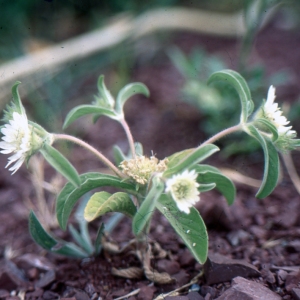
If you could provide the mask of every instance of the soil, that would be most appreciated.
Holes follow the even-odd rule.
[[[118,255],[103,250],[99,257],[80,260],[70,259],[47,253],[33,242],[28,232],[26,199],[37,199],[27,171],[23,166],[13,177],[4,168],[0,173],[1,196],[0,201],[0,257],[1,261],[0,280],[0,299],[115,299],[131,292],[140,290],[126,299],[153,299],[160,294],[169,292],[188,283],[204,269],[205,274],[196,278],[194,284],[180,290],[178,299],[216,299],[223,296],[236,282],[233,278],[239,276],[245,277],[252,283],[257,283],[273,292],[272,296],[259,299],[269,299],[298,299],[300,284],[300,197],[283,168],[283,178],[271,196],[261,200],[254,198],[257,189],[237,183],[237,196],[234,204],[229,208],[221,195],[214,191],[203,194],[197,206],[208,227],[210,259],[205,268],[195,261],[193,257],[162,215],[155,213],[148,239],[153,249],[159,245],[163,250],[158,249],[152,260],[152,267],[159,272],[168,272],[176,281],[164,285],[151,282],[143,276],[139,278],[124,278],[112,275],[112,268],[121,269],[141,266],[133,250]],[[149,63],[137,64],[132,75],[132,81],[143,81],[151,91],[151,96],[148,100],[137,97],[126,105],[127,118],[136,140],[144,144],[146,154],[150,155],[152,149],[159,159],[180,150],[198,145],[205,138],[200,127],[201,113],[179,101],[180,89],[183,80],[164,54],[160,53]],[[278,90],[278,98],[293,102],[300,93],[300,86],[294,83],[300,82],[300,54],[300,32],[283,31],[273,23],[258,34],[250,62],[263,62],[269,75],[283,68],[287,68],[293,73],[293,80]],[[239,44],[237,40],[182,32],[172,36],[172,42],[188,52],[195,46],[202,46],[211,53],[219,53],[227,58],[232,69],[236,67]],[[115,142],[126,151],[126,141],[120,128],[111,121],[103,118],[82,137],[111,158],[111,147]],[[255,178],[262,178],[262,157],[258,154],[251,160],[247,157],[235,157],[226,162],[218,157],[210,162],[219,167],[229,167]],[[133,238],[129,219],[124,218],[107,240],[121,248]],[[80,172],[103,167],[90,155],[75,147],[72,154],[79,159],[73,161]],[[57,236],[68,238],[67,234],[56,228],[51,231]],[[99,221],[90,224],[91,232],[94,237]],[[3,154],[0,158],[0,165],[4,166],[7,159]],[[294,155],[296,166],[300,167],[299,154]],[[46,166],[46,179],[54,173]],[[224,298],[219,299],[253,299],[249,298]],[[223,255],[216,258],[216,254]]]

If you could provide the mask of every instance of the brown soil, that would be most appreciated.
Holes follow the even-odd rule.
[[[0,299],[114,299],[140,288],[140,292],[127,299],[154,299],[157,295],[171,291],[187,283],[202,270],[202,266],[196,262],[161,214],[155,214],[148,242],[153,245],[156,241],[166,252],[164,258],[155,257],[152,261],[153,267],[160,272],[167,272],[176,279],[175,283],[165,285],[153,284],[144,277],[137,279],[127,279],[111,275],[112,268],[121,269],[141,266],[134,253],[128,252],[116,256],[104,250],[99,257],[81,260],[68,259],[47,253],[33,243],[27,228],[28,211],[24,203],[27,198],[35,199],[35,194],[27,171],[24,167],[11,177],[6,169],[0,172],[1,195],[0,200],[0,255],[1,260],[0,281]],[[217,192],[203,193],[198,207],[208,227],[211,255],[218,253],[229,259],[241,259],[257,268],[259,275],[251,280],[259,283],[279,295],[284,299],[300,299],[295,296],[299,287],[300,245],[300,197],[284,171],[283,179],[272,195],[263,200],[255,199],[256,189],[237,184],[237,197],[235,203],[228,208],[223,199]],[[162,53],[150,64],[137,65],[133,75],[133,81],[145,82],[151,92],[150,100],[136,98],[126,105],[128,120],[136,140],[144,143],[146,155],[152,150],[161,158],[174,152],[197,145],[205,138],[199,127],[200,113],[178,100],[179,91],[182,79]],[[295,82],[300,82],[300,51],[300,33],[282,31],[273,24],[261,32],[257,38],[250,60],[264,62],[269,75],[282,68],[289,68],[295,80],[278,91],[278,98],[294,102],[300,93],[300,86]],[[174,42],[187,52],[194,46],[205,47],[210,53],[217,52],[227,57],[231,67],[236,67],[238,44],[235,39],[215,38],[202,35],[179,33],[174,36]],[[83,138],[111,157],[111,145],[116,142],[123,148],[125,141],[122,131],[109,120],[101,119]],[[216,299],[232,286],[230,280],[209,284],[203,275],[197,279],[194,288],[199,298],[192,298],[192,292],[187,299]],[[258,154],[253,161],[246,158],[231,159],[230,166],[256,178],[262,177],[261,159]],[[121,247],[133,238],[129,220],[124,218],[109,239]],[[79,158],[76,166],[81,173],[95,167],[95,158],[76,148],[73,153]],[[4,258],[9,248],[15,253],[10,260]],[[93,237],[99,221],[90,225]],[[230,164],[217,159],[219,168]],[[0,165],[4,167],[6,159],[2,154],[0,158]],[[66,235],[56,228],[54,234],[61,237]],[[295,155],[296,166],[300,167],[299,155]],[[188,294],[189,288],[181,290],[183,295]],[[137,116],[138,108],[142,113]]]

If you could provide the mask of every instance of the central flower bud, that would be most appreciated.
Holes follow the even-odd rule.
[[[138,157],[128,160],[121,162],[120,167],[122,169],[123,173],[132,178],[138,183],[142,184],[143,185],[147,183],[153,173],[159,173],[164,172],[167,168],[167,159],[162,160],[158,160],[156,157],[152,156],[150,158],[143,156],[138,156]]]

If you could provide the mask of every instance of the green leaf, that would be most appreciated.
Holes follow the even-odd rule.
[[[68,113],[66,117],[63,125],[63,129],[67,128],[70,124],[79,118],[85,115],[91,114],[104,115],[113,119],[118,119],[118,115],[116,115],[116,113],[109,109],[103,107],[99,107],[94,105],[81,105],[74,108]]]
[[[195,149],[196,148],[191,148],[193,149],[188,149],[175,153],[167,158],[168,160],[168,167],[169,169],[175,166],[183,159],[192,153]]]
[[[97,85],[100,95],[103,99],[105,104],[106,105],[111,108],[113,109],[115,104],[115,101],[108,89],[106,87],[104,81],[104,75],[100,75],[98,79]]]
[[[127,160],[127,157],[126,156],[120,148],[119,146],[115,145],[113,147],[113,152],[114,160],[116,165],[119,166],[122,161]]]
[[[180,161],[172,167],[170,169],[168,163],[168,169],[164,172],[163,176],[168,177],[181,171],[185,169],[191,168],[193,166],[207,158],[217,151],[220,151],[218,147],[212,144],[206,144],[208,145],[201,146],[197,148],[190,152],[188,149],[186,153],[185,152],[180,155]]]
[[[57,240],[47,233],[32,210],[29,215],[29,230],[32,237],[35,242],[43,248],[54,253],[71,257],[78,258],[84,258],[89,257],[87,253],[75,245],[75,244],[59,240]]]
[[[273,191],[277,184],[279,175],[279,160],[277,151],[272,142],[268,138],[263,136],[253,125],[249,124],[247,127],[249,131],[248,133],[257,140],[261,145],[263,149],[264,153],[264,173],[262,183],[260,188],[256,195],[256,197],[261,199],[266,197]]]
[[[104,230],[105,228],[104,223],[101,223],[101,225],[98,230],[97,233],[95,241],[95,255],[99,255],[102,249],[102,243],[101,245],[103,234],[104,234]]]
[[[170,223],[177,233],[183,240],[198,262],[202,264],[206,261],[207,257],[208,249],[208,236],[207,232],[206,227],[198,211],[193,207],[190,208],[190,213],[186,214],[180,211],[175,203],[169,195],[163,194],[156,203],[156,206],[160,211],[166,218]]]
[[[272,141],[275,142],[278,140],[278,131],[276,127],[269,121],[265,119],[261,118],[255,120],[255,123],[261,123],[262,125],[262,130],[268,129],[272,134]]]
[[[80,179],[78,174],[76,170],[73,166],[61,153],[51,146],[49,144],[45,143],[43,147],[40,150],[45,159],[56,171],[60,173],[69,181],[73,184],[73,185],[78,187],[80,184]]]
[[[18,86],[22,83],[20,81],[16,81],[12,88],[12,91],[13,101],[17,108],[19,113],[22,114],[26,114],[25,111],[25,110],[22,104],[18,90]]]
[[[73,239],[77,242],[76,243],[86,251],[88,256],[91,256],[93,253],[93,248],[89,247],[90,245],[87,244],[83,237],[75,228],[72,224],[68,227]]]
[[[115,109],[117,113],[122,114],[123,114],[123,107],[126,101],[132,96],[136,94],[142,94],[146,96],[147,97],[149,97],[150,93],[148,89],[144,84],[140,83],[136,82],[138,83],[132,83],[127,85],[123,88],[120,91],[118,95],[116,100],[116,104]]]
[[[136,212],[136,208],[128,194],[123,192],[118,192],[112,195],[104,191],[102,191],[94,194],[90,199],[87,204],[85,208],[84,215],[86,221],[90,222],[100,216],[110,212],[119,212],[124,214],[130,217],[134,216]]]
[[[204,183],[204,184],[215,183],[216,185],[216,189],[222,194],[223,194],[226,199],[228,204],[230,205],[234,202],[236,195],[236,189],[232,181],[227,177],[220,172],[217,168],[207,165],[198,165],[193,168],[198,173],[197,182],[201,184],[200,185]]]
[[[135,145],[135,149],[136,155],[142,156],[143,154],[143,145],[141,143],[137,142],[135,142],[134,145]]]
[[[164,189],[164,185],[162,181],[158,178],[154,177],[152,181],[152,186],[149,192],[146,197],[143,201],[140,207],[136,213],[133,219],[132,224],[133,233],[137,236],[141,233],[146,231],[146,227],[149,225],[150,219],[155,209],[155,205],[157,200],[160,196],[162,193]]]
[[[75,204],[77,203],[78,199],[86,193],[96,188],[106,186],[111,186],[123,189],[128,190],[134,194],[135,192],[135,186],[129,183],[123,182],[120,178],[110,175],[98,173],[86,173],[79,176],[81,183],[79,187],[75,187],[69,183],[66,184],[58,196],[56,204],[56,213],[59,224],[61,228],[65,230],[68,219]]]
[[[241,103],[241,123],[246,123],[249,115],[252,113],[254,107],[253,103],[251,99],[251,94],[248,86],[244,78],[238,73],[232,70],[223,70],[214,73],[210,76],[208,80],[208,84],[212,83],[213,82],[221,80],[226,81],[234,87],[238,93]]]
[[[205,184],[201,183],[203,184],[199,184],[201,185],[197,188],[200,193],[209,191],[215,188],[216,186],[216,184],[215,183],[211,183]]]
[[[78,223],[79,227],[79,232],[71,225],[70,224],[69,229],[73,237],[82,248],[91,256],[94,252],[94,248],[92,244],[88,228],[88,222],[85,220],[84,215],[84,210],[89,198],[88,194],[84,196],[82,200],[79,204],[76,210],[75,215],[76,222]]]

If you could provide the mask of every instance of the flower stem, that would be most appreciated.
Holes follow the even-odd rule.
[[[124,118],[122,119],[119,120],[119,121],[124,129],[127,136],[128,141],[132,155],[132,158],[135,158],[136,156],[134,141],[134,140],[129,127],[127,123]]]
[[[212,144],[213,143],[219,139],[227,135],[241,130],[242,128],[242,124],[239,124],[228,128],[221,131],[204,142],[201,146],[208,144]]]
[[[73,136],[65,134],[53,134],[54,140],[65,140],[70,141],[79,145],[85,148],[94,154],[107,166],[117,175],[121,178],[125,178],[125,175],[109,160],[100,152],[93,147],[87,143]]]

